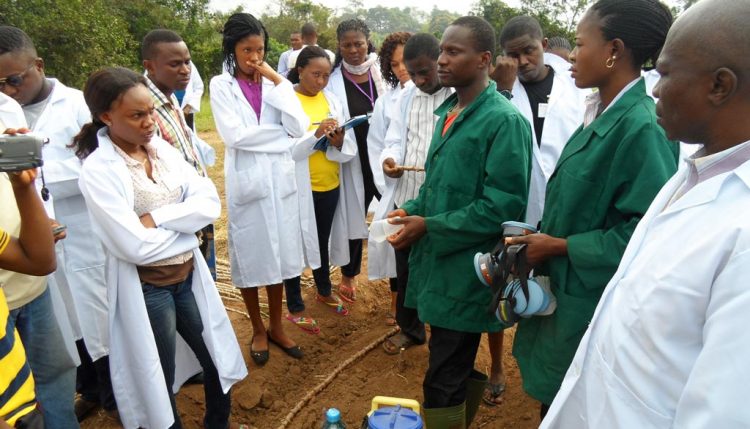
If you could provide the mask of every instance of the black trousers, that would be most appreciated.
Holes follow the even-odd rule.
[[[359,274],[361,270],[362,257],[363,253],[363,239],[357,239],[355,240],[349,240],[349,248],[350,262],[341,268],[342,275],[348,277],[352,278]],[[365,214],[374,197],[380,200],[381,196],[374,183],[368,183],[365,180],[364,189],[365,193],[364,206]]]
[[[318,294],[324,297],[330,296],[332,287],[330,279],[329,244],[332,225],[340,194],[340,188],[322,192],[312,191],[321,265],[319,269],[312,270]],[[304,312],[305,305],[301,295],[301,277],[297,277],[283,281],[287,300],[287,307],[290,313]]]
[[[76,341],[76,345],[81,362],[77,369],[76,380],[76,391],[81,394],[86,401],[98,403],[107,411],[117,410],[117,406],[113,392],[110,375],[108,356],[105,356],[93,362],[86,348],[86,347],[83,339]]]
[[[466,383],[472,373],[476,356],[481,338],[481,333],[471,333],[442,328],[432,325],[429,343],[429,365],[423,382],[424,408],[443,408],[459,405],[466,401]]]
[[[411,247],[400,250],[395,250],[395,254],[397,275],[396,281],[397,285],[396,320],[402,332],[410,338],[415,344],[423,344],[426,340],[425,326],[419,319],[417,310],[413,308],[405,307],[404,304],[409,276],[409,258]]]

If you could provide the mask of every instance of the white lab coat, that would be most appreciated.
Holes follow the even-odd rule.
[[[381,195],[386,192],[385,178],[382,169],[382,164],[377,164],[381,154],[385,147],[385,141],[386,135],[389,125],[396,110],[396,106],[400,97],[409,87],[413,87],[413,83],[409,80],[403,88],[399,85],[391,89],[383,96],[377,99],[371,116],[367,139],[367,145],[370,164],[376,187]]]
[[[229,250],[233,283],[238,287],[257,287],[277,284],[300,275],[305,266],[301,236],[301,216],[311,216],[313,213],[300,213],[296,180],[296,168],[291,152],[294,139],[304,136],[310,122],[294,92],[292,84],[286,80],[276,86],[269,80],[263,79],[261,116],[259,124],[256,114],[245,97],[236,79],[227,72],[211,79],[210,98],[217,129],[226,146],[225,169],[229,227]]]
[[[373,158],[374,152],[370,153],[370,160],[374,170],[377,162],[377,169],[384,181],[384,190],[373,215],[373,221],[384,219],[390,211],[394,209],[396,188],[399,179],[391,178],[384,175],[382,171],[382,164],[386,159],[391,158],[399,165],[403,165],[405,158],[409,124],[408,115],[411,110],[414,96],[419,89],[412,84],[402,89],[390,114],[390,122],[383,140],[383,149],[377,154],[377,158]],[[368,240],[368,278],[372,280],[397,277],[394,248],[386,241],[379,243],[373,240]]]
[[[332,237],[347,237],[352,240],[366,238],[368,234],[364,204],[364,184],[358,152],[352,160],[341,165],[340,178],[340,203],[336,212],[336,217],[343,216],[343,221],[335,221],[332,230]],[[341,66],[334,69],[331,75],[326,89],[333,93],[341,103],[345,119],[347,120],[351,117],[349,109]],[[334,264],[341,266],[349,263],[349,253],[348,246],[340,248],[336,246],[331,248],[331,258]],[[354,131],[350,128],[346,133],[351,140],[356,142]],[[346,228],[342,232],[341,228]]]
[[[158,228],[145,228],[133,210],[134,194],[131,177],[124,160],[116,153],[104,127],[99,132],[99,147],[84,162],[80,178],[80,186],[90,213],[92,228],[100,238],[105,250],[109,308],[110,366],[113,388],[124,428],[168,428],[174,421],[157,350],[150,324],[136,267],[157,261],[192,250],[195,264],[192,280],[192,289],[204,328],[202,336],[218,371],[223,390],[227,392],[232,385],[246,376],[247,372],[235,334],[204,259],[198,250],[196,232],[219,217],[221,208],[218,194],[210,179],[198,175],[194,168],[183,159],[181,154],[160,138],[154,137],[152,142],[159,156],[171,165],[181,166],[180,170],[170,172],[165,181],[183,189],[183,202],[167,205],[150,212]],[[178,334],[175,391],[196,368],[186,368],[182,351],[190,350]]]
[[[55,79],[50,79],[54,84],[49,101],[32,130],[35,134],[49,138],[50,142],[43,149],[45,179],[53,202],[54,211],[53,216],[62,224],[67,225],[67,238],[57,243],[58,257],[58,270],[51,276],[50,283],[56,284],[66,305],[76,340],[83,336],[90,356],[96,360],[108,354],[108,341],[107,322],[108,318],[107,295],[104,272],[104,254],[99,240],[90,227],[90,221],[84,199],[78,184],[81,162],[69,146],[84,124],[91,122],[91,116],[81,91],[66,86]]]
[[[747,286],[750,275],[750,225],[746,219],[750,209],[750,164],[750,160],[733,171],[716,176],[699,184],[667,208],[667,203],[686,178],[686,170],[679,171],[661,190],[633,234],[617,271],[607,287],[549,412],[541,428],[745,428],[750,420],[750,409],[746,405],[750,392],[750,311],[750,290]]]
[[[192,107],[192,111],[195,113],[199,112],[201,108],[201,102],[204,89],[204,84],[195,64],[191,62],[191,73],[188,85],[185,90],[185,94],[183,97],[180,108],[184,109],[188,105]]]
[[[526,223],[537,227],[543,213],[547,182],[554,171],[561,153],[569,138],[582,123],[585,110],[585,99],[587,92],[576,87],[569,71],[570,64],[553,54],[545,53],[544,60],[554,71],[553,86],[549,97],[547,113],[544,122],[541,144],[538,144],[534,127],[534,120],[529,99],[524,87],[517,78],[514,84],[511,101],[531,124],[533,144],[533,154],[528,203],[526,213]]]
[[[296,163],[298,193],[300,201],[300,212],[304,213],[302,227],[303,240],[307,265],[313,268],[320,268],[320,255],[309,168],[309,157],[316,152],[314,146],[318,139],[315,135],[315,129],[307,132],[303,137],[296,139],[292,151],[292,156]],[[339,199],[333,222],[332,232],[329,245],[338,259],[342,254],[347,254],[347,260],[343,261],[335,259],[330,260],[333,265],[345,265],[348,261],[348,238],[343,232],[347,230],[346,219],[342,214],[346,211],[341,206],[343,200]],[[346,133],[341,151],[329,145],[325,156],[331,161],[338,162],[342,165],[352,160],[357,153],[357,144],[350,135]],[[335,95],[328,90],[324,90],[323,94],[328,102],[331,114],[340,123],[345,121],[341,103]],[[340,176],[340,181],[344,179]]]
[[[685,160],[703,147],[701,144],[691,144],[680,142],[680,153],[678,161],[678,169],[684,168],[687,164]],[[654,69],[647,71],[642,71],[641,75],[644,79],[646,87],[646,93],[657,102],[658,98],[654,97],[653,90],[660,78],[660,74]]]
[[[60,328],[67,354],[67,359],[65,363],[72,367],[79,365],[80,361],[75,344],[75,340],[81,337],[78,320],[69,287],[61,270],[57,272],[47,276],[47,288],[49,288],[55,318]],[[4,94],[0,93],[0,134],[7,128],[25,128],[27,124],[21,106],[14,100]],[[64,265],[65,261],[60,244],[56,248],[58,267]],[[50,201],[44,205],[49,217],[54,217],[54,211]],[[41,189],[40,179],[36,188]]]

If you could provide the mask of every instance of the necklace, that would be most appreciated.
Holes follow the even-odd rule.
[[[351,73],[346,70],[343,70],[343,73],[347,80],[349,80],[355,87],[355,88],[367,98],[372,106],[374,107],[375,101],[375,95],[374,91],[373,84],[372,72],[368,70],[369,94],[362,89],[360,85],[353,80]]]

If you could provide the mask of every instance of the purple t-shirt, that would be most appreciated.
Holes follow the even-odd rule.
[[[238,82],[243,94],[255,112],[259,123],[260,121],[261,108],[262,98],[262,82],[258,83],[246,81],[241,79],[237,79]]]

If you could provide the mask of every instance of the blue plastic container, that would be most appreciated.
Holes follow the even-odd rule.
[[[420,415],[408,408],[402,408],[399,404],[398,406],[381,408],[374,411],[368,416],[368,429],[423,429],[423,422]]]

